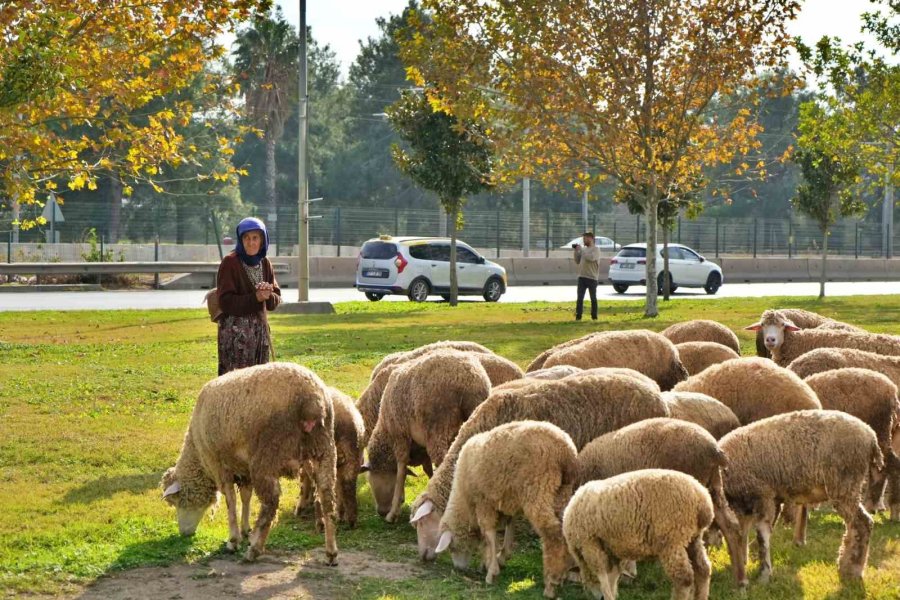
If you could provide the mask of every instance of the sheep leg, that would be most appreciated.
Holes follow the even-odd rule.
[[[336,486],[336,448],[332,445],[314,466],[313,474],[315,481],[317,503],[321,511],[321,517],[324,528],[326,563],[330,566],[337,565],[338,550],[336,540],[335,490]]]
[[[733,571],[737,584],[741,587],[745,587],[749,584],[746,572],[748,561],[748,554],[749,546],[747,537],[751,522],[749,518],[743,518],[738,520],[738,529],[727,529],[722,532],[725,539],[731,562]]]
[[[405,498],[404,493],[406,474],[406,470],[408,465],[408,451],[405,458],[399,458],[397,462],[397,467],[395,484],[391,507],[391,509],[384,519],[391,524],[399,517]]]
[[[709,489],[714,508],[714,520],[715,526],[707,530],[707,540],[709,544],[718,546],[720,544],[725,531],[736,531],[740,528],[737,519],[729,504],[725,495],[721,473],[721,469],[716,469],[715,474],[710,482]]]
[[[708,600],[711,575],[711,564],[702,541],[702,537],[698,537],[688,546],[687,550],[688,556],[693,568],[694,596],[694,600]]]
[[[598,540],[591,540],[580,548],[573,548],[575,557],[579,567],[583,586],[588,589],[597,600],[616,600],[618,577],[618,562],[605,551]]]
[[[515,533],[513,520],[510,518],[506,520],[503,544],[499,559],[501,567],[505,565],[506,562],[512,554],[514,547],[514,541]]]
[[[663,550],[659,557],[662,568],[672,581],[672,600],[690,600],[692,593],[694,580],[693,578],[694,568],[688,554],[687,548],[677,547],[674,547]]]
[[[492,584],[500,571],[500,566],[498,560],[497,533],[497,514],[495,510],[484,505],[476,507],[476,520],[482,535],[483,541],[483,560],[486,570],[486,584]]]
[[[240,546],[242,539],[236,515],[236,506],[237,500],[235,492],[235,485],[233,477],[226,475],[223,479],[222,492],[225,497],[229,532],[229,538],[226,544],[227,550],[233,552]]]
[[[253,490],[259,499],[261,507],[255,526],[249,537],[250,545],[245,555],[245,560],[252,561],[263,553],[268,535],[276,514],[280,497],[280,485],[277,478],[255,476],[253,480]]]
[[[806,534],[808,522],[808,505],[804,504],[800,505],[795,505],[795,510],[793,542],[795,546],[805,546],[806,542]]]
[[[309,462],[305,462],[301,468],[300,476],[299,480],[301,489],[297,504],[294,511],[295,516],[299,516],[302,511],[311,507],[314,500],[314,487],[312,477],[310,473],[312,467]]]
[[[524,514],[540,538],[542,543],[544,587],[544,596],[550,598],[555,597],[557,587],[563,580],[570,566],[568,559],[569,558],[562,532],[562,524],[555,509],[558,502],[556,498],[544,502],[537,498],[532,502],[524,507]]]
[[[764,521],[757,524],[757,538],[760,567],[759,579],[760,583],[767,583],[770,579],[772,570],[771,557],[771,541],[772,527],[768,522]]]
[[[358,474],[355,469],[351,469],[352,473],[344,473],[337,491],[337,499],[340,519],[348,524],[350,528],[355,528],[357,520],[357,499],[356,494],[357,478]]]
[[[851,579],[861,579],[866,566],[868,555],[869,540],[873,526],[873,519],[855,499],[847,499],[839,503],[835,502],[835,509],[845,522],[846,529],[843,537],[838,559],[839,573],[842,578]]]
[[[250,484],[245,483],[239,487],[242,508],[241,521],[241,532],[244,537],[249,537],[250,531],[250,514],[251,510],[252,488]]]
[[[885,468],[887,489],[886,494],[890,510],[890,520],[895,521],[900,521],[900,458],[892,450],[885,453]]]

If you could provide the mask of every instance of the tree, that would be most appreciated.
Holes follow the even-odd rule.
[[[214,40],[266,0],[181,0],[170,2],[134,3],[121,0],[49,2],[26,0],[0,6],[0,109],[0,185],[15,204],[30,204],[59,187],[62,180],[70,190],[96,189],[98,177],[113,173],[132,181],[160,182],[159,164],[181,164],[193,153],[189,144],[175,133],[175,125],[188,121],[198,108],[186,101],[154,110],[149,106],[153,99],[186,87],[206,61],[223,53]],[[205,174],[229,178],[233,171]]]
[[[393,145],[392,154],[400,170],[422,187],[437,194],[443,208],[450,219],[451,250],[450,255],[450,306],[456,306],[458,295],[456,260],[456,237],[463,204],[466,196],[490,187],[493,164],[492,148],[482,129],[472,122],[464,122],[442,110],[432,101],[433,95],[406,90],[397,102],[388,109],[388,118],[407,147]]]
[[[285,122],[296,104],[291,100],[297,98],[299,63],[299,41],[296,30],[284,20],[281,9],[277,7],[271,14],[263,14],[254,19],[253,24],[239,33],[235,42],[235,66],[246,103],[246,111],[251,123],[262,131],[265,142],[265,205],[271,220],[277,220],[276,165],[276,146],[284,131]]]
[[[420,33],[401,45],[413,80],[435,82],[435,92],[460,118],[479,118],[491,123],[491,134],[497,141],[500,169],[506,173],[540,172],[546,179],[589,179],[589,171],[612,179],[638,196],[647,216],[648,273],[654,273],[658,204],[669,190],[685,184],[709,165],[722,164],[759,146],[755,138],[760,128],[747,108],[725,122],[708,117],[711,100],[731,93],[741,84],[753,90],[759,69],[779,67],[790,41],[783,27],[800,7],[796,0],[574,0],[566,3],[537,0],[491,3],[474,0],[424,0],[430,20],[413,20]],[[648,278],[645,315],[657,315],[655,278]]]
[[[828,111],[815,100],[801,105],[798,144],[798,148],[794,154],[794,160],[800,167],[804,182],[798,189],[794,204],[802,212],[816,221],[823,235],[819,298],[825,297],[826,265],[830,229],[839,215],[843,217],[864,214],[866,210],[866,205],[852,194],[852,187],[861,180],[859,158],[854,149],[854,143],[849,134],[848,119],[846,113],[840,110]]]

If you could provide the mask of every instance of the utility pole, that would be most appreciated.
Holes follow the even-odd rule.
[[[883,211],[882,215],[883,225],[883,239],[882,246],[885,258],[893,258],[893,223],[894,201],[894,192],[893,183],[894,165],[893,160],[888,166],[886,177],[884,192]]]
[[[582,203],[582,208],[583,230],[585,232],[589,230],[588,221],[588,187],[585,187],[583,192]]]
[[[522,237],[523,251],[523,257],[529,257],[530,235],[530,178],[526,177],[523,180],[523,231]]]
[[[307,145],[308,123],[307,48],[306,0],[300,0],[300,15],[299,34],[300,38],[299,63],[299,105],[298,192],[298,215],[298,302],[307,302],[309,298],[309,222]]]

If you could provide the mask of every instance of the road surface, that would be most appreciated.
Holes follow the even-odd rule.
[[[153,290],[125,291],[65,292],[0,292],[0,311],[148,309],[183,308],[201,308],[206,290],[179,290],[175,291]],[[673,299],[688,298],[713,301],[722,298],[779,296],[818,296],[818,283],[798,283],[740,284],[725,284],[715,296],[709,296],[701,289],[679,289]],[[512,286],[502,298],[500,302],[575,301],[575,285],[567,286]],[[826,295],[831,296],[843,296],[885,294],[900,294],[900,282],[832,282],[826,284]],[[363,295],[352,288],[310,289],[310,301],[344,302],[365,300]],[[627,294],[616,294],[608,284],[598,287],[598,299],[605,301],[639,300],[644,297],[644,287],[630,288]],[[297,290],[289,288],[283,291],[285,301],[297,301]],[[387,296],[381,301],[409,301],[403,296]],[[483,301],[478,297],[462,297],[462,301]],[[428,300],[434,302],[442,302],[436,295]]]

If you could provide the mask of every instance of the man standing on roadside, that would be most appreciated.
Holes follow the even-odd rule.
[[[591,320],[598,320],[598,308],[596,294],[599,276],[600,249],[595,246],[595,236],[591,231],[583,233],[584,248],[577,243],[573,244],[574,252],[574,260],[578,268],[576,315],[576,320],[581,320],[583,311],[583,303],[586,290],[590,292],[591,308]]]

